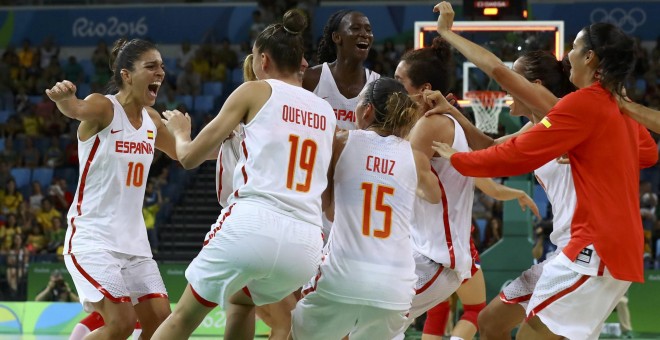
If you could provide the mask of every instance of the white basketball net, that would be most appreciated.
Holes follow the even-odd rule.
[[[485,133],[496,134],[498,131],[498,122],[500,113],[505,102],[506,93],[498,91],[470,91],[465,94],[466,99],[470,99],[470,103],[475,119],[476,127]]]

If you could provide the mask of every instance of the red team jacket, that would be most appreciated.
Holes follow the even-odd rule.
[[[598,254],[614,278],[627,281],[643,282],[643,229],[641,224],[639,200],[639,179],[640,169],[654,165],[658,159],[657,145],[645,128],[619,111],[617,104],[610,92],[597,83],[565,96],[552,109],[545,119],[525,133],[502,144],[483,150],[466,153],[456,153],[451,158],[452,164],[462,175],[480,177],[498,177],[525,174],[568,152],[577,196],[577,204],[571,226],[571,240],[563,250],[564,254],[573,261],[584,247],[593,244]]]

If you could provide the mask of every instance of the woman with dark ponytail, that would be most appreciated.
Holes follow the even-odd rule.
[[[64,259],[85,310],[99,312],[106,325],[97,329],[89,336],[101,339],[126,339],[132,332],[137,318],[143,329],[142,337],[148,339],[170,312],[168,296],[148,241],[142,211],[146,183],[155,148],[163,151],[175,160],[174,139],[162,122],[159,113],[152,108],[165,74],[162,58],[154,43],[139,39],[120,39],[114,43],[110,64],[113,73],[107,95],[94,93],[83,99],[75,98],[76,86],[66,79],[45,92],[65,116],[81,121],[77,132],[80,166],[79,184],[67,220],[69,224],[65,240]]]
[[[301,64],[304,48],[301,33],[307,25],[306,16],[298,10],[290,10],[283,16],[283,23],[271,24],[257,36],[252,51],[252,66],[254,81],[246,81],[230,95],[216,117],[191,141],[190,118],[177,111],[164,111],[165,124],[175,137],[177,157],[185,168],[197,167],[206,159],[218,156],[218,147],[240,123],[240,157],[235,167],[232,195],[204,240],[204,246],[185,272],[189,283],[171,316],[161,326],[155,334],[156,339],[187,339],[214,307],[220,305],[228,312],[224,337],[228,339],[250,339],[254,337],[254,307],[275,303],[290,295],[314,275],[321,260],[321,196],[327,185],[327,171],[331,158],[336,119],[329,104],[301,87]],[[285,331],[270,334],[272,338],[285,339],[289,335],[285,324]]]
[[[410,233],[415,197],[437,204],[442,196],[428,161],[421,153],[415,153],[405,138],[418,116],[417,104],[407,95],[404,87],[393,78],[381,78],[368,84],[359,95],[356,109],[358,130],[340,131],[336,134],[324,203],[335,202],[335,220],[328,244],[327,253],[309,289],[303,291],[304,296],[293,311],[292,339],[340,339],[346,335],[351,339],[392,339],[406,324],[416,279]]]
[[[654,165],[658,160],[657,146],[645,128],[620,112],[617,103],[623,92],[623,82],[634,66],[633,40],[612,24],[597,23],[586,27],[579,32],[568,55],[571,67],[570,80],[578,89],[560,99],[543,87],[528,81],[521,75],[490,59],[478,66],[490,75],[518,101],[536,113],[548,114],[527,131],[499,145],[480,151],[458,153],[446,144],[436,143],[434,150],[447,159],[461,173],[467,176],[507,176],[523,174],[568,153],[577,200],[563,248],[555,257],[546,261],[526,305],[525,320],[519,330],[518,339],[548,339],[562,337],[573,339],[597,338],[603,323],[633,281],[643,282],[643,236],[639,210],[639,169]],[[451,31],[454,14],[450,4],[444,1],[433,9],[441,14],[438,20],[438,33],[466,56],[478,53],[480,48]],[[587,307],[583,301],[593,301]]]
[[[331,15],[324,28],[323,35],[318,47],[318,65],[308,69],[304,74],[303,87],[329,102],[335,112],[339,129],[356,129],[356,120],[354,110],[357,103],[357,96],[366,84],[380,77],[380,75],[364,67],[363,63],[367,58],[374,39],[369,20],[364,14],[354,11],[342,10]]]

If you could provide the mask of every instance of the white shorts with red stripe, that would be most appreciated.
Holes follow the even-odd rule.
[[[221,211],[222,225],[215,225],[213,234],[208,235],[206,244],[187,269],[185,275],[198,301],[209,307],[218,304],[224,307],[229,297],[246,286],[256,306],[279,301],[305,284],[316,272],[320,264],[323,244],[320,227],[278,212],[259,204],[239,202]]]
[[[455,271],[439,264],[414,250],[413,255],[416,265],[415,273],[419,277],[415,288],[416,294],[413,298],[412,305],[409,314],[409,321],[401,331],[394,339],[404,339],[404,332],[407,327],[414,319],[448,298],[458,289],[462,282],[461,276]]]
[[[557,256],[562,251],[558,250],[547,257],[543,262],[536,264],[524,271],[521,275],[506,286],[499,295],[501,301],[507,304],[519,304],[526,309],[529,301],[536,287],[536,285],[543,271],[544,265]]]
[[[407,323],[407,310],[399,311],[386,309],[360,304],[350,304],[339,302],[333,299],[324,297],[320,292],[311,292],[298,302],[292,314],[292,325],[291,334],[294,339],[340,339],[347,335],[352,339],[392,339]]]
[[[632,282],[618,280],[608,276],[592,276],[579,273],[570,268],[576,265],[561,252],[555,257],[545,262],[542,272],[526,309],[527,319],[538,316],[545,325],[554,333],[569,339],[598,339],[603,324]]]
[[[85,311],[90,313],[94,310],[92,304],[100,301],[104,298],[116,303],[121,302],[130,302],[134,305],[151,298],[167,298],[167,292],[156,263],[153,258],[129,255],[102,249],[97,251],[72,254],[65,254],[64,258],[67,269],[71,275],[81,302]]]

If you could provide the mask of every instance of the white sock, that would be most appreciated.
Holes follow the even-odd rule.
[[[464,340],[463,338],[456,336],[452,336],[451,335],[450,340]]]

